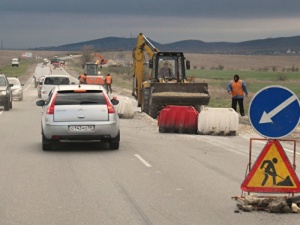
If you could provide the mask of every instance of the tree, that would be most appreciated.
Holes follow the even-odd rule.
[[[94,57],[93,53],[94,51],[94,47],[89,45],[84,45],[86,46],[83,46],[81,53],[81,58],[82,66],[85,67],[83,66],[87,63],[85,62],[89,62],[93,61],[93,57]]]

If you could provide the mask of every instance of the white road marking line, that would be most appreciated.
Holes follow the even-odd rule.
[[[31,86],[32,81],[31,83],[30,81],[30,84],[25,88],[24,92],[26,92]],[[33,79],[33,81],[34,81],[34,80]]]
[[[152,167],[152,165],[151,165],[147,162],[145,162],[147,161],[143,159],[140,155],[136,154],[134,156],[138,158],[146,167]]]

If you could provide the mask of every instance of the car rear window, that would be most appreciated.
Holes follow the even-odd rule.
[[[20,83],[19,79],[8,78],[9,83],[12,84],[16,85],[20,85]]]
[[[56,98],[55,105],[104,105],[106,104],[106,100],[102,92],[103,91],[96,91],[76,92],[72,91],[68,91],[58,92],[58,94]]]
[[[46,85],[61,85],[70,84],[70,82],[69,78],[65,77],[46,77],[44,83]]]

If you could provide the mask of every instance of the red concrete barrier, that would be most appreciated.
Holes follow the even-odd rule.
[[[198,111],[193,107],[191,106],[178,106],[168,105],[161,111],[158,117],[158,120],[159,132],[164,133],[181,133],[196,134],[197,132]]]

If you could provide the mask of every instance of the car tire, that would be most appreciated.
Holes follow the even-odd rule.
[[[111,150],[118,150],[119,148],[119,142],[115,143],[109,143],[109,146]]]
[[[23,99],[23,94],[19,97],[19,101],[22,101]]]
[[[43,135],[45,134],[42,134],[42,148],[45,152],[46,151],[52,150],[52,141],[48,139]]]
[[[12,109],[12,99],[9,104],[10,109]]]
[[[9,111],[10,107],[10,101],[8,100],[6,104],[4,106],[4,111]]]
[[[113,150],[117,150],[119,149],[120,135],[120,131],[119,131],[117,136],[116,137],[111,139],[109,143],[109,148]]]

